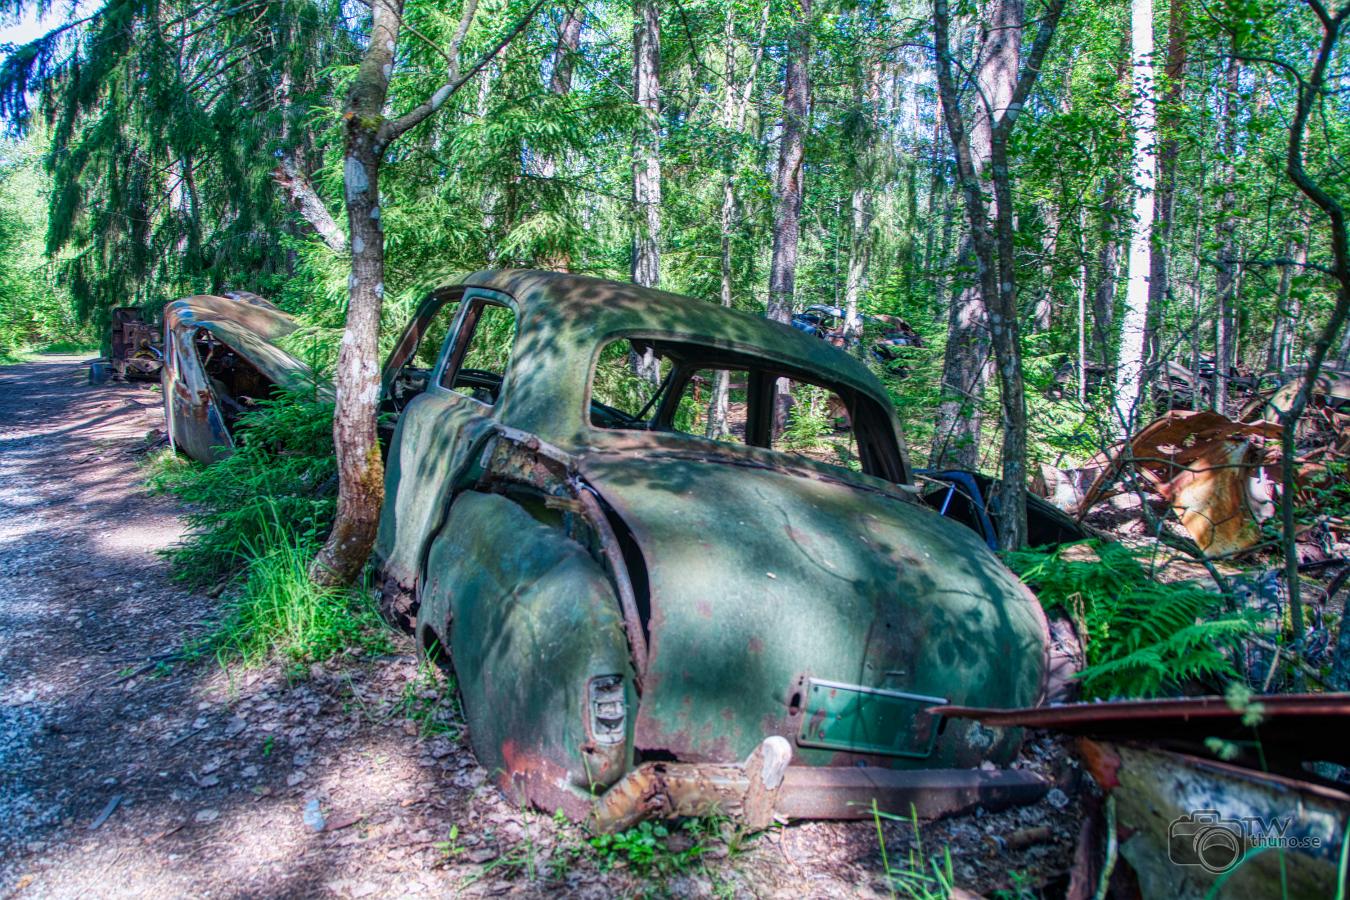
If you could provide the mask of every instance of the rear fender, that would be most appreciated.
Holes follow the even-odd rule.
[[[631,765],[634,678],[620,610],[610,578],[586,549],[557,526],[540,520],[521,504],[499,494],[470,491],[457,496],[428,554],[417,627],[423,642],[436,638],[448,649],[457,675],[474,752],[505,791],[545,809],[559,809],[578,820],[590,811],[591,795],[617,780]]]

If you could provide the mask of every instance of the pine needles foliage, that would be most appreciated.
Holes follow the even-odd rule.
[[[1093,541],[1045,550],[1020,551],[1007,554],[1006,563],[1035,590],[1046,609],[1061,611],[1072,620],[1083,642],[1087,666],[1077,675],[1088,698],[1149,697],[1180,694],[1197,683],[1211,686],[1237,679],[1232,652],[1257,626],[1248,613],[1229,611],[1222,595],[1190,583],[1162,583],[1153,577],[1134,550],[1117,543]],[[1070,559],[1071,548],[1078,548]]]

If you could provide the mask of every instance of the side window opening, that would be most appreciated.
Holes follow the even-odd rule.
[[[625,339],[609,342],[602,350],[594,371],[591,390],[590,423],[601,428],[645,430],[649,428],[664,392],[668,389],[674,366],[673,360],[669,356],[656,353],[659,381],[655,383],[636,374],[630,365],[630,359],[635,353],[640,354],[647,349],[646,345]]]
[[[800,373],[779,372],[773,364],[712,347],[639,338],[614,340],[602,348],[592,378],[589,424],[604,429],[661,431],[759,447],[893,480],[904,480],[903,467],[885,411],[870,400],[849,390],[800,379]],[[630,355],[651,350],[660,364],[661,381],[655,384],[635,374],[629,364]],[[780,428],[772,427],[773,409],[783,409]],[[786,384],[788,393],[782,402],[776,397],[778,383]]]
[[[397,367],[387,390],[387,411],[398,412],[416,396],[426,390],[443,345],[460,307],[460,294],[456,293],[440,299],[439,303],[416,318],[391,355],[390,363]]]
[[[506,305],[484,299],[477,299],[467,311],[455,350],[442,376],[441,386],[489,405],[496,405],[515,343],[516,323],[514,311]]]
[[[749,372],[743,370],[734,370],[722,368],[703,368],[693,373],[684,383],[674,430],[729,443],[747,444],[750,398]]]

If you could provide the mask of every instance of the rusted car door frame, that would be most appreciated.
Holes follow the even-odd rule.
[[[511,309],[519,328],[520,308],[515,299],[500,291],[469,286],[452,290],[424,301],[414,322],[409,325],[387,364],[384,379],[386,391],[418,344],[408,336],[422,331],[449,300],[457,299],[459,306],[429,374],[427,388],[411,399],[399,413],[388,449],[388,465],[399,468],[394,496],[387,498],[394,514],[382,517],[381,530],[395,528],[393,560],[386,560],[386,582],[391,579],[415,596],[420,587],[431,545],[442,528],[454,496],[471,476],[481,443],[495,429],[500,417],[500,402],[512,380],[515,357],[508,359],[497,404],[490,405],[444,385],[446,372],[452,371],[450,356],[463,353],[457,348],[471,339],[476,319],[465,332],[467,310],[479,299]],[[421,453],[405,460],[401,449],[410,430],[452,435],[444,444],[444,454]],[[416,547],[399,547],[399,532],[419,540]],[[446,418],[459,418],[464,421],[447,424]]]

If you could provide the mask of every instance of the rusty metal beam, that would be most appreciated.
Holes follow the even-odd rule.
[[[871,817],[873,800],[882,812],[908,816],[912,810],[921,819],[931,819],[961,813],[979,806],[991,810],[1032,803],[1044,796],[1052,785],[1047,780],[1026,770],[937,769],[904,771],[871,767],[793,767],[788,769],[778,796],[776,812],[789,819],[858,819]]]
[[[956,706],[932,707],[928,711],[952,719],[975,719],[988,726],[1043,728],[1064,733],[1117,741],[1148,741],[1163,747],[1206,755],[1206,741],[1213,738],[1234,742],[1243,750],[1260,745],[1260,751],[1250,762],[1296,775],[1306,775],[1303,762],[1322,761],[1350,765],[1350,693],[1253,695],[1242,708],[1234,708],[1225,698],[1216,696],[1188,698],[1087,703],[1013,709],[986,709]]]
[[[669,818],[717,814],[731,817],[753,829],[765,828],[775,819],[868,819],[877,811],[930,820],[982,807],[993,810],[1036,802],[1050,789],[1050,782],[1027,770],[942,769],[904,771],[871,767],[832,767],[788,766],[791,754],[787,740],[777,736],[766,739],[742,765],[647,762],[632,770],[597,800],[590,822],[600,831],[621,831],[646,818]]]
[[[1184,698],[1083,703],[1005,709],[953,706],[931,707],[928,712],[950,718],[971,718],[990,725],[1088,731],[1094,726],[1130,721],[1158,722],[1164,719],[1186,721],[1197,719],[1240,719],[1244,713],[1231,705],[1224,696],[1205,696]],[[1248,707],[1260,705],[1263,718],[1285,718],[1309,716],[1350,716],[1350,692],[1305,694],[1254,695],[1248,701]]]

